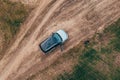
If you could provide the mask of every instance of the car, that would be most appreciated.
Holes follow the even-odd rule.
[[[53,50],[58,46],[63,44],[68,38],[68,34],[63,30],[61,29],[53,33],[52,34],[52,35],[43,41],[41,42],[39,46],[42,51],[46,54],[47,54]]]

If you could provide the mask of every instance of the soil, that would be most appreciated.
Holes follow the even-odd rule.
[[[38,72],[42,72],[51,65],[59,58],[63,55],[69,50],[85,39],[90,37],[97,32],[97,31],[102,29],[109,25],[115,21],[120,17],[120,1],[118,0],[40,0],[39,4],[31,13],[28,18],[25,22],[21,27],[20,31],[16,38],[14,42],[9,49],[6,50],[5,55],[0,62],[0,80],[25,80]],[[54,32],[60,29],[64,29],[69,35],[69,39],[64,45],[64,50],[62,53],[59,48],[55,50],[51,53],[47,55],[43,55],[45,54],[40,50],[39,46],[40,42],[41,42]],[[43,80],[41,79],[43,78],[39,79],[39,78],[35,80]],[[68,65],[66,64],[62,64],[66,66]],[[53,77],[49,77],[50,80]],[[42,77],[42,73],[41,74],[40,78],[41,77]],[[60,68],[56,69],[61,69],[61,65]]]

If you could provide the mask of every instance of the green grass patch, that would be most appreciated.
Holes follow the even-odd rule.
[[[115,70],[113,74],[111,74],[112,78],[112,80],[120,80],[120,68],[119,68]]]
[[[98,57],[99,57],[96,50],[92,48],[87,48],[89,49],[83,50],[82,56],[81,54],[80,59],[86,60],[90,62],[92,62],[99,59]]]
[[[120,39],[120,18],[118,21],[111,25],[109,25],[111,26],[107,28],[104,32],[106,33],[110,33],[111,35],[115,35],[114,36],[111,40],[108,45],[110,46],[108,47],[112,47],[110,48],[116,51],[120,52],[120,41],[119,43]]]
[[[58,80],[106,80],[106,77],[96,70],[91,66],[87,63],[89,62],[80,62],[79,65],[76,65],[73,70],[74,70],[71,74],[67,73],[63,73],[65,74],[59,76],[57,79]]]
[[[101,53],[105,54],[109,54],[112,53],[112,50],[106,47],[101,47],[100,52]]]

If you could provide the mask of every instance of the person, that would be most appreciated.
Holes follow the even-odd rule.
[[[89,40],[85,40],[84,43],[84,45],[87,45],[91,42]]]

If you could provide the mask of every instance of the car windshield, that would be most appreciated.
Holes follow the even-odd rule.
[[[56,43],[57,42],[61,42],[61,39],[59,35],[60,34],[54,33],[52,36]]]
[[[46,51],[47,51],[57,45],[62,41],[59,35],[60,34],[54,33],[53,32],[52,36],[51,36],[41,44],[42,48]]]

